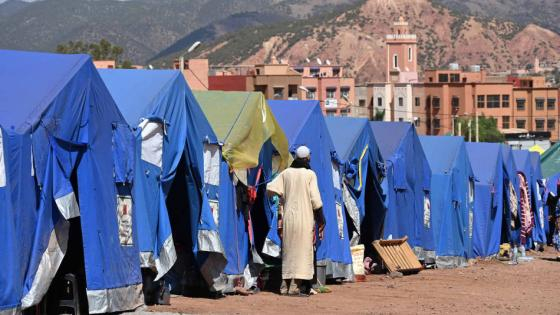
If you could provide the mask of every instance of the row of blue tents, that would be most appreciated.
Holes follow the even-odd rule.
[[[260,92],[192,92],[180,72],[168,70],[96,70],[89,56],[7,51],[0,51],[0,241],[0,253],[5,259],[5,272],[0,275],[0,312],[15,312],[38,304],[66,272],[76,273],[83,284],[89,313],[117,312],[134,309],[143,304],[152,284],[162,279],[174,290],[181,291],[187,277],[211,292],[228,293],[240,285],[248,289],[257,285],[257,279],[266,263],[280,258],[281,240],[277,233],[277,201],[265,196],[266,183],[289,164],[291,155],[301,144],[311,148],[311,166],[317,175],[326,221],[325,238],[317,243],[317,260],[332,278],[353,279],[351,246],[365,244],[365,256],[374,257],[373,240],[407,237],[419,259],[445,267],[464,266],[469,258],[495,256],[502,242],[521,243],[518,197],[524,177],[531,199],[532,230],[522,240],[528,244],[546,242],[545,190],[539,163],[529,152],[513,150],[502,144],[466,143],[459,137],[419,136],[414,126],[408,123],[371,122],[365,119],[324,117],[318,101],[266,101]]]

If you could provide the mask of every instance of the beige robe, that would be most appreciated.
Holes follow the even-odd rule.
[[[288,168],[282,172],[271,182],[267,186],[267,190],[275,193],[284,199],[283,216],[282,257],[282,279],[300,279],[305,280],[312,279],[314,274],[313,257],[313,240],[314,218],[313,211],[322,207],[322,202],[317,182],[316,174],[313,171],[301,168]]]

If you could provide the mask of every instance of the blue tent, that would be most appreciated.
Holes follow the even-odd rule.
[[[512,149],[508,145],[502,144],[501,146],[501,150],[503,162],[504,174],[504,226],[502,230],[503,235],[502,240],[514,245],[519,243],[520,229],[518,225],[514,221],[512,224],[512,211],[516,212],[519,207],[519,181],[517,173],[517,167],[513,156]]]
[[[466,147],[475,177],[475,201],[473,219],[473,252],[475,257],[488,257],[498,253],[502,236],[504,196],[504,168],[501,145],[496,143],[466,143]]]
[[[130,195],[133,161],[128,154],[127,147],[132,138],[132,134],[97,72],[89,55],[62,55],[30,52],[0,51],[0,190],[0,252],[3,258],[3,268],[0,278],[0,311],[8,312],[34,305],[40,302],[52,283],[68,272],[74,273],[80,282],[86,285],[89,313],[115,312],[133,309],[142,304],[142,291],[135,217]]]
[[[342,186],[344,205],[351,219],[349,230],[352,235],[350,243],[354,245],[360,243],[366,245],[366,255],[373,255],[373,241],[381,238],[381,233],[386,209],[383,202],[384,198],[380,183],[385,174],[384,162],[367,119],[342,117],[326,117],[326,123],[335,147],[338,158],[341,163],[341,172],[344,176]]]
[[[436,264],[440,267],[453,267],[465,265],[467,259],[472,257],[472,241],[474,190],[474,176],[466,150],[464,141],[462,137],[442,136],[421,136],[420,140],[432,171],[430,197],[431,201],[431,211],[434,234],[436,245]]]
[[[316,173],[323,203],[323,207],[326,223],[323,240],[318,242],[317,255],[317,263],[326,263],[328,276],[335,278],[349,278],[353,277],[352,266],[352,260],[349,243],[350,237],[343,208],[342,191],[339,164],[335,157],[335,148],[330,135],[318,101],[269,101],[270,106],[280,125],[285,132],[288,139],[290,151],[293,153],[298,146],[305,145],[311,149],[311,167]]]
[[[533,231],[533,241],[542,244],[547,244],[547,234],[549,229],[548,220],[548,209],[544,203],[546,189],[541,167],[540,156],[539,152],[529,152],[530,161],[532,169],[532,178],[531,182],[532,188],[532,199],[535,222],[535,227]]]
[[[435,243],[431,219],[428,213],[429,209],[429,196],[431,177],[430,167],[415,128],[412,124],[401,122],[371,122],[370,124],[387,164],[387,177],[383,185],[387,196],[386,202],[388,209],[384,226],[384,237],[400,238],[408,235],[408,241],[420,258],[435,258]]]
[[[180,71],[166,70],[101,70],[100,74],[128,123],[135,131],[135,179],[133,193],[137,216],[142,267],[157,269],[156,280],[166,274],[175,263],[177,256],[175,243],[180,256],[192,257],[184,249],[191,251],[196,255],[196,262],[189,261],[203,267],[203,277],[210,286],[214,286],[214,279],[219,276],[225,264],[224,250],[207,196],[204,192],[204,149],[213,144],[217,144],[216,137]],[[202,264],[210,264],[214,268],[204,268]],[[181,267],[185,268],[186,264],[182,258]]]

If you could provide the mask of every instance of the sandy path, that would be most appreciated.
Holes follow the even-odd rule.
[[[183,297],[173,298],[170,306],[151,307],[148,311],[181,313],[242,314],[326,314],[330,313],[347,314],[414,314],[418,313],[439,314],[560,314],[560,262],[546,260],[555,257],[555,253],[548,247],[545,253],[530,253],[536,258],[533,262],[512,266],[496,261],[481,261],[467,268],[448,270],[426,270],[417,275],[394,279],[380,275],[368,276],[367,282],[338,285],[331,285],[332,293],[319,295],[308,298],[283,297],[272,293],[263,292],[250,297],[230,296],[219,300],[197,299]]]

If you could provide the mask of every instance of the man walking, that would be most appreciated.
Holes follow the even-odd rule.
[[[280,196],[279,219],[278,226],[280,235],[282,239],[282,280],[281,294],[295,296],[306,296],[301,289],[303,280],[312,280],[314,273],[314,252],[313,247],[315,222],[319,227],[319,238],[322,239],[325,222],[322,210],[322,202],[317,182],[317,176],[310,168],[310,149],[301,145],[296,151],[296,158],[290,167],[282,172],[271,182],[266,186],[269,194]]]

